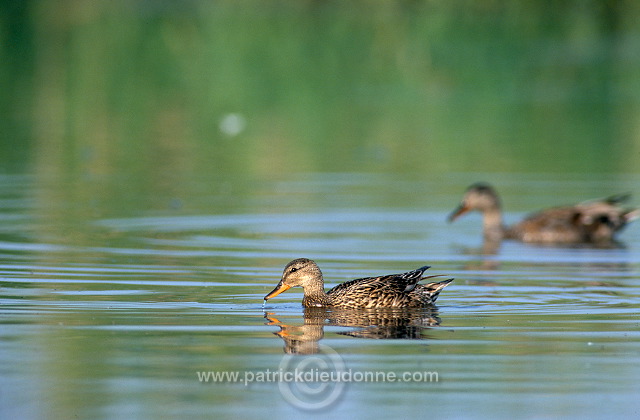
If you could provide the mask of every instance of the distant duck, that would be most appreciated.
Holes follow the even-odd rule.
[[[357,279],[340,284],[325,293],[323,275],[316,263],[310,259],[300,258],[292,261],[285,267],[281,280],[275,288],[264,297],[265,301],[276,296],[292,287],[302,286],[304,294],[302,302],[304,307],[331,307],[357,309],[362,308],[394,308],[427,307],[435,302],[441,290],[450,283],[453,279],[424,284],[417,284],[421,280],[438,276],[421,276],[430,266],[425,266],[415,270],[404,273]]]
[[[597,200],[581,203],[571,206],[556,207],[540,211],[528,216],[522,221],[510,227],[503,226],[500,200],[495,190],[489,185],[485,183],[477,183],[470,186],[466,191],[460,204],[447,218],[450,223],[466,212],[476,210],[483,214],[483,232],[485,239],[490,240],[513,239],[531,243],[564,244],[590,243],[599,244],[606,244],[614,241],[614,235],[625,227],[625,225],[640,216],[640,209],[622,209],[619,204],[629,199],[629,195],[622,195],[612,196],[603,200]]]

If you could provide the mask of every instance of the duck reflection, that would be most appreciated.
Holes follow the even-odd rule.
[[[280,327],[280,331],[273,333],[283,339],[285,344],[284,351],[288,354],[313,354],[319,352],[319,342],[324,336],[324,326],[331,326],[346,327],[350,330],[337,332],[342,335],[361,338],[376,339],[422,339],[429,338],[423,333],[431,328],[440,324],[437,307],[432,305],[424,308],[378,309],[356,310],[345,309],[309,308],[304,309],[302,325],[293,325],[281,323],[273,312],[265,313],[268,325],[275,325]]]
[[[500,257],[502,241],[484,238],[481,247],[474,247],[452,246],[452,252],[466,257],[465,263],[460,268],[464,270],[474,270],[493,271],[501,269],[502,258]],[[614,239],[605,243],[549,244],[528,243],[523,245],[513,244],[518,247],[529,256],[535,255],[538,253],[543,256],[552,254],[544,254],[548,251],[560,250],[565,251],[570,250],[575,255],[602,252],[614,252],[618,251],[627,252],[627,245]],[[592,262],[593,258],[587,258],[579,264],[586,267],[607,268],[621,268],[628,264],[614,264],[608,263]],[[573,261],[566,266],[574,266],[575,262]]]
[[[502,242],[499,240],[485,239],[483,242],[481,247],[453,247],[452,251],[457,254],[466,256],[467,260],[461,268],[465,270],[485,270],[489,271],[498,270],[500,267],[500,261],[497,257],[499,253]]]

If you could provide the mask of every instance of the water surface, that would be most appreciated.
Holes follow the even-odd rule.
[[[1,212],[0,267],[2,325],[0,345],[3,418],[164,418],[190,416],[223,418],[261,416],[288,418],[337,412],[344,416],[365,417],[423,415],[486,418],[507,417],[629,417],[637,413],[640,370],[640,225],[632,226],[622,234],[619,248],[544,247],[505,242],[494,254],[483,254],[478,216],[471,215],[449,226],[444,220],[469,181],[475,181],[478,174],[455,174],[442,184],[401,176],[309,174],[255,185],[238,212],[215,214],[170,208],[123,217],[97,204],[83,216],[70,220],[56,217],[57,200],[49,208],[38,203],[39,185],[30,177],[4,177],[0,183]],[[301,308],[301,290],[293,289],[262,305],[262,297],[275,286],[287,261],[302,256],[317,260],[329,286],[357,277],[406,271],[429,263],[431,273],[455,277],[430,313],[406,314],[308,314]],[[504,198],[508,220],[517,220],[528,209],[591,198],[593,188],[605,193],[632,190],[639,180],[634,176],[550,182],[547,175],[521,175],[496,183]],[[207,383],[199,380],[198,372],[239,372],[243,378],[296,365],[353,372],[381,372],[392,375],[437,373],[437,381],[347,382],[331,395],[337,384],[316,384],[290,395],[281,382]],[[304,410],[326,400],[319,411]]]

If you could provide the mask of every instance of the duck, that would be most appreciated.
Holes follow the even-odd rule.
[[[508,227],[503,224],[501,202],[496,190],[488,183],[477,183],[468,187],[459,205],[448,217],[448,221],[452,222],[465,213],[475,210],[483,214],[483,235],[485,240],[494,241],[510,239],[531,243],[556,244],[572,244],[585,243],[602,244],[614,242],[614,236],[630,222],[640,216],[640,209],[624,209],[619,204],[629,199],[629,194],[616,195],[600,200],[589,201],[573,205],[550,208],[533,213],[517,224]]]
[[[434,304],[441,290],[454,280],[452,279],[424,284],[417,284],[421,280],[439,276],[431,276],[423,277],[423,273],[431,267],[425,266],[403,273],[356,279],[340,284],[325,292],[323,275],[319,267],[313,260],[305,258],[298,258],[288,263],[284,269],[281,280],[273,290],[264,297],[265,302],[290,288],[299,286],[303,288],[304,296],[301,304],[306,308],[319,307],[353,309],[390,308],[414,308],[427,307]]]

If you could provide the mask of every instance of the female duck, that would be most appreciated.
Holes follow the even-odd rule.
[[[448,220],[451,222],[466,212],[473,210],[480,211],[483,215],[483,231],[485,239],[490,240],[513,239],[525,242],[542,243],[604,243],[613,242],[614,234],[624,228],[627,223],[640,216],[640,209],[624,209],[618,206],[619,203],[628,199],[628,195],[613,196],[604,200],[581,203],[573,206],[556,207],[535,213],[527,217],[521,222],[510,227],[505,227],[502,223],[502,216],[500,200],[496,192],[489,184],[478,183],[469,187],[465,193],[461,203],[449,216]]]
[[[292,287],[299,286],[303,288],[304,295],[302,303],[304,307],[334,307],[355,309],[356,308],[379,308],[424,307],[434,304],[441,290],[450,283],[453,279],[427,284],[417,284],[420,280],[437,276],[421,277],[430,266],[425,266],[409,272],[404,273],[357,279],[340,284],[325,293],[323,275],[316,263],[310,259],[300,258],[292,261],[285,267],[281,280],[275,288],[264,297],[265,301],[276,296]]]

